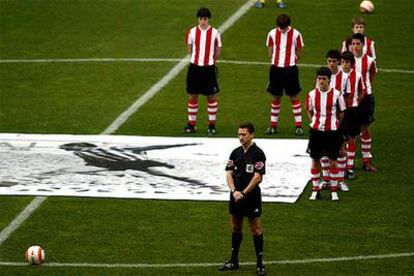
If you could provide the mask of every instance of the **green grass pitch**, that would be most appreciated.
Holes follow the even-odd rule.
[[[296,204],[264,204],[265,261],[363,256],[413,252],[414,239],[413,162],[413,109],[414,67],[413,2],[408,0],[377,0],[374,14],[365,15],[367,35],[376,41],[378,65],[380,69],[406,70],[410,72],[379,72],[374,86],[376,98],[376,121],[373,125],[373,159],[380,169],[376,175],[357,171],[358,179],[349,182],[352,192],[340,194],[341,202],[334,203],[328,200],[309,202],[310,186]],[[23,252],[31,244],[40,244],[46,249],[46,263],[170,264],[185,263],[220,263],[228,257],[230,249],[230,228],[226,202],[205,202],[49,197],[0,247],[0,262],[23,262]],[[168,0],[31,1],[15,0],[0,0],[0,59],[157,58],[181,59],[185,56],[184,33],[196,23],[195,12],[203,4],[213,12],[212,25],[218,27],[245,2],[240,0]],[[51,63],[0,63],[0,133],[44,133],[99,134],[141,95],[160,79],[174,66],[175,62],[118,62]],[[250,120],[255,124],[260,138],[268,123],[270,98],[266,91],[268,65],[219,63],[221,92],[219,97],[218,136],[234,137],[239,121]],[[302,32],[305,45],[301,64],[324,64],[326,50],[337,48],[349,33],[352,16],[359,15],[357,0],[342,1],[328,0],[317,1],[287,0],[288,8],[282,11],[292,16],[292,25]],[[181,136],[186,120],[185,69],[120,128],[115,134],[132,135]],[[273,1],[268,0],[265,9],[252,8],[224,34],[222,60],[268,62],[265,44],[266,34],[273,26],[278,11]],[[343,275],[414,274],[413,256],[399,258],[292,264],[267,265],[268,275]],[[0,275],[113,275],[221,275],[216,266],[155,268],[15,266],[0,265]],[[34,197],[0,196],[0,232],[15,218]],[[283,101],[279,138],[293,138],[291,111],[288,101]],[[242,262],[253,262],[255,258],[250,230],[246,227],[240,258]],[[314,83],[315,68],[301,67],[302,99]],[[204,127],[206,120],[205,100],[201,99],[197,138],[206,136]],[[244,265],[236,275],[253,275],[254,265]]]

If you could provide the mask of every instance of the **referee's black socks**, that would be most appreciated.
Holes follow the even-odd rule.
[[[236,231],[236,233],[232,233],[232,246],[231,259],[233,263],[238,263],[238,256],[239,250],[242,240],[243,237],[241,232],[237,233]]]
[[[253,235],[253,239],[255,251],[257,259],[257,267],[259,267],[263,266],[263,243],[264,245],[263,238],[263,234],[259,235]]]

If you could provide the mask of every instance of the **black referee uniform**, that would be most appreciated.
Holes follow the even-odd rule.
[[[264,176],[265,172],[265,164],[266,158],[264,153],[254,142],[245,153],[242,146],[235,149],[231,154],[225,169],[227,171],[233,171],[232,175],[236,190],[237,191],[242,191],[247,187],[256,172]],[[230,195],[229,210],[231,214],[237,217],[260,217],[262,212],[262,207],[261,190],[258,184],[253,190],[244,196],[243,200],[237,203],[236,203],[231,191]]]

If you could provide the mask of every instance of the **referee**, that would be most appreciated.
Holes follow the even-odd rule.
[[[229,209],[231,217],[232,235],[232,248],[231,257],[220,269],[221,271],[230,270],[237,270],[239,267],[238,254],[242,239],[243,218],[247,216],[253,238],[257,261],[257,275],[266,275],[265,269],[263,263],[263,238],[261,222],[262,203],[261,196],[261,191],[259,185],[265,172],[265,164],[266,158],[264,152],[252,141],[254,137],[254,126],[250,123],[242,123],[238,129],[238,136],[241,146],[235,149],[231,154],[226,167],[227,174],[226,179],[231,192],[230,193]]]

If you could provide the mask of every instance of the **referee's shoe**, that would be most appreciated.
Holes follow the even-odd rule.
[[[265,276],[266,274],[265,268],[262,264],[262,266],[257,266],[257,275],[260,276]]]
[[[237,262],[231,261],[233,260],[229,260],[224,263],[224,264],[220,269],[219,267],[219,271],[235,270],[239,269],[239,263]]]

